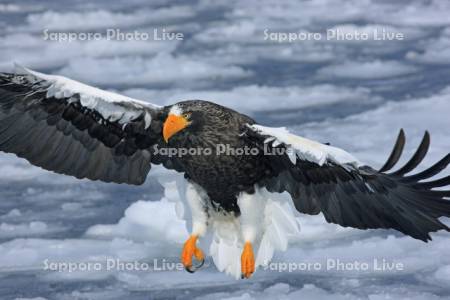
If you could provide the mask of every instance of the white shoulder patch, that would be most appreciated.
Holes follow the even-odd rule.
[[[284,127],[276,128],[263,126],[254,124],[255,125],[247,125],[250,129],[262,135],[267,137],[264,142],[265,143],[273,142],[272,145],[276,146],[280,144],[285,144],[288,148],[288,153],[287,154],[293,164],[296,162],[297,158],[313,162],[322,165],[328,161],[340,164],[350,164],[356,166],[360,166],[361,164],[357,159],[347,152],[339,148],[327,145],[292,134]]]
[[[155,109],[161,108],[156,105],[97,88],[79,82],[62,76],[44,74],[26,68],[16,64],[15,66],[17,74],[29,75],[33,80],[37,81],[42,80],[48,83],[47,92],[47,97],[54,97],[58,99],[69,98],[76,94],[80,96],[80,104],[85,107],[97,111],[104,118],[111,121],[117,121],[122,124],[132,121],[141,115],[144,108]],[[151,121],[151,116],[148,112],[144,111],[145,128],[149,128]]]

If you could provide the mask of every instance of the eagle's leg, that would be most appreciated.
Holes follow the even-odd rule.
[[[203,236],[206,232],[207,228],[208,215],[206,210],[205,197],[199,187],[192,183],[189,183],[186,191],[186,198],[191,210],[192,220],[192,229],[191,234],[184,244],[181,256],[181,261],[188,272],[192,273],[194,272],[203,265],[205,257],[203,251],[197,247],[197,242],[198,238]],[[193,262],[193,256],[199,263],[194,266]]]
[[[241,270],[242,278],[248,278],[255,272],[255,257],[252,244],[254,243],[258,233],[258,229],[260,225],[262,213],[259,209],[262,205],[258,205],[255,195],[243,192],[239,196],[238,201],[238,205],[240,209],[240,218],[241,231],[244,242],[244,248],[241,257]]]

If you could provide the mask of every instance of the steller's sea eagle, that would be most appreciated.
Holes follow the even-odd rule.
[[[413,156],[404,166],[393,172],[389,172],[399,160],[405,143],[405,135],[401,130],[392,153],[383,167],[378,170],[361,163],[351,155],[341,149],[291,134],[284,128],[272,128],[259,125],[252,118],[228,108],[206,101],[190,100],[162,107],[95,88],[64,77],[44,74],[23,68],[15,73],[0,73],[0,150],[25,158],[34,165],[59,173],[92,180],[139,185],[144,182],[152,164],[161,164],[165,167],[183,173],[187,183],[186,198],[192,214],[192,231],[182,250],[181,261],[188,271],[193,272],[204,260],[205,255],[198,245],[198,239],[204,235],[214,218],[224,217],[238,225],[241,246],[240,261],[235,257],[241,275],[247,279],[255,270],[255,244],[265,227],[259,215],[262,189],[268,194],[288,192],[298,212],[315,215],[322,213],[328,222],[361,229],[392,228],[412,237],[426,242],[431,239],[429,233],[441,230],[450,231],[438,218],[450,216],[450,191],[434,189],[450,185],[450,177],[429,180],[450,164],[450,153],[429,168],[416,174],[408,175],[424,158],[429,147],[430,137],[427,131],[419,147]],[[183,155],[168,155],[174,153],[163,149],[188,149]],[[233,151],[217,152],[217,145],[224,145]],[[198,155],[192,149],[211,149]]]

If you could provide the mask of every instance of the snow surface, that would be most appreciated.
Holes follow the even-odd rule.
[[[449,68],[450,2],[435,0],[386,1],[366,0],[278,1],[274,0],[226,1],[195,0],[186,5],[178,1],[145,1],[139,0],[98,2],[88,1],[28,1],[0,3],[0,71],[12,71],[14,61],[41,72],[66,76],[95,86],[161,105],[180,100],[197,98],[211,100],[249,114],[267,127],[287,127],[291,133],[344,149],[362,161],[378,168],[384,162],[392,147],[399,129],[404,127],[408,139],[402,163],[412,156],[426,128],[431,132],[431,150],[419,168],[425,168],[443,157],[449,151],[450,72]],[[209,257],[206,266],[193,275],[181,270],[160,270],[163,263],[177,267],[182,244],[188,233],[189,223],[182,219],[184,207],[179,204],[174,187],[162,188],[179,177],[159,167],[153,168],[144,186],[134,187],[77,180],[41,170],[14,156],[1,153],[0,161],[0,299],[281,299],[450,299],[450,236],[441,232],[432,235],[433,241],[426,244],[401,235],[394,231],[378,230],[364,231],[327,224],[321,216],[298,215],[302,233],[291,239],[286,252],[276,250],[269,268],[260,267],[251,280],[239,280],[218,271]],[[43,40],[43,30],[103,32],[107,27],[152,32],[155,28],[184,33],[183,41],[90,41],[56,42]],[[368,33],[379,27],[406,34],[404,41],[377,41],[372,34],[368,41],[309,41],[281,43],[264,40],[264,29],[276,32],[323,32],[330,28]],[[116,269],[66,272],[43,270],[47,259],[53,262],[86,264],[95,261],[105,268],[107,260],[145,263],[152,268],[146,271]],[[327,259],[370,265],[366,271],[326,269]],[[402,264],[402,270],[375,270],[372,263],[383,260],[387,264]],[[207,251],[210,244],[205,239],[201,245]],[[322,268],[307,268],[316,264]],[[284,270],[290,265],[292,272]]]
[[[194,91],[179,89],[160,90],[142,89],[129,89],[125,90],[126,94],[136,98],[153,99],[168,104],[184,99],[199,99],[210,100],[220,104],[228,106],[237,110],[244,111],[250,113],[257,111],[272,111],[275,102],[277,109],[283,109],[288,110],[341,103],[346,102],[356,104],[373,103],[377,101],[376,97],[370,94],[370,90],[365,88],[348,88],[327,84],[300,87],[296,86],[278,87],[256,85],[240,86],[234,88],[230,90]]]
[[[378,61],[364,62],[343,62],[345,63],[325,67],[317,71],[319,75],[340,77],[362,79],[373,79],[391,77],[413,73],[418,70],[414,67],[410,66],[394,61]]]

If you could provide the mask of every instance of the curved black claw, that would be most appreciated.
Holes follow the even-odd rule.
[[[248,276],[244,275],[246,274],[241,273],[241,279],[250,279],[251,278],[253,273]]]
[[[190,266],[186,266],[185,269],[186,271],[190,273],[194,273],[204,265],[205,261],[205,259],[203,259],[198,261],[199,263],[195,265]]]

